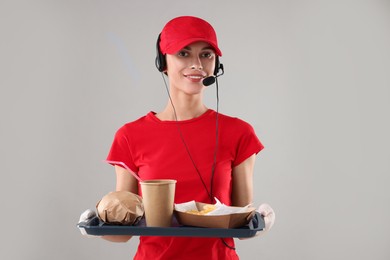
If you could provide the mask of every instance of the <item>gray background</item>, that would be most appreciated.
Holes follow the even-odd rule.
[[[115,175],[112,167],[103,163],[116,130],[124,123],[136,119],[151,110],[158,111],[165,105],[167,99],[161,76],[154,67],[155,41],[164,24],[173,17],[180,15],[196,15],[208,20],[217,30],[226,73],[220,80],[220,111],[243,119],[251,123],[267,148],[258,156],[255,172],[255,205],[268,201],[277,213],[276,225],[267,236],[236,242],[241,259],[390,259],[389,161],[390,59],[390,1],[172,1],[1,1],[0,5],[0,40],[1,186],[1,259],[131,259],[138,242],[137,238],[126,244],[116,244],[97,239],[82,238],[76,226],[79,214],[87,208],[92,208],[101,197],[115,188]],[[208,107],[215,108],[215,87],[210,87],[205,93]]]

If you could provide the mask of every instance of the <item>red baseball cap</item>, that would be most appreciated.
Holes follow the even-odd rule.
[[[173,54],[179,51],[186,46],[190,44],[195,42],[200,41],[206,42],[212,46],[218,56],[222,56],[222,53],[218,47],[217,38],[215,31],[211,25],[206,21],[202,19],[196,17],[190,16],[180,16],[182,17],[177,17],[169,21],[164,27],[160,35],[160,49],[163,54]]]

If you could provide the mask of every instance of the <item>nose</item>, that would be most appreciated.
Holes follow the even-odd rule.
[[[203,70],[203,67],[201,61],[199,57],[195,57],[194,60],[193,58],[191,64],[193,64],[189,67],[192,69]]]

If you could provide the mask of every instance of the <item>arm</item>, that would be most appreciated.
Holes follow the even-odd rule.
[[[255,159],[255,155],[253,155],[247,159],[243,162],[237,166],[233,168],[232,198],[232,206],[245,206],[253,202],[253,174]],[[267,231],[271,229],[275,221],[275,214],[272,208],[267,204],[261,204],[257,211],[264,217],[265,225],[264,231]],[[256,236],[265,233],[263,232],[257,232]],[[239,239],[244,239],[243,237]]]
[[[237,166],[233,168],[232,173],[232,206],[245,206],[253,202],[253,173],[255,161],[255,154],[254,154],[248,158]]]
[[[116,178],[116,191],[129,191],[133,193],[138,194],[138,185],[137,181],[132,175],[132,174],[125,169],[119,166],[115,166]],[[133,236],[123,235],[109,235],[105,236],[102,236],[102,238],[108,241],[115,242],[126,242]]]

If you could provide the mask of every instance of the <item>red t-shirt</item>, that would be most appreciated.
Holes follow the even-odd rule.
[[[175,203],[181,203],[193,200],[201,202],[210,203],[209,195],[216,143],[218,144],[216,159],[216,165],[213,180],[212,195],[227,205],[231,205],[231,194],[232,168],[238,165],[252,155],[262,150],[263,146],[257,137],[251,125],[237,118],[230,117],[222,114],[218,114],[218,142],[216,142],[216,119],[217,113],[213,110],[209,110],[197,118],[181,121],[162,121],[156,117],[153,111],[135,121],[124,125],[117,132],[107,159],[110,160],[123,162],[143,179],[176,179]],[[140,237],[140,242],[135,259],[238,259],[235,251],[226,247],[219,238],[158,237]],[[234,246],[233,238],[226,238],[227,244]],[[207,191],[195,167],[196,166],[207,188]]]

